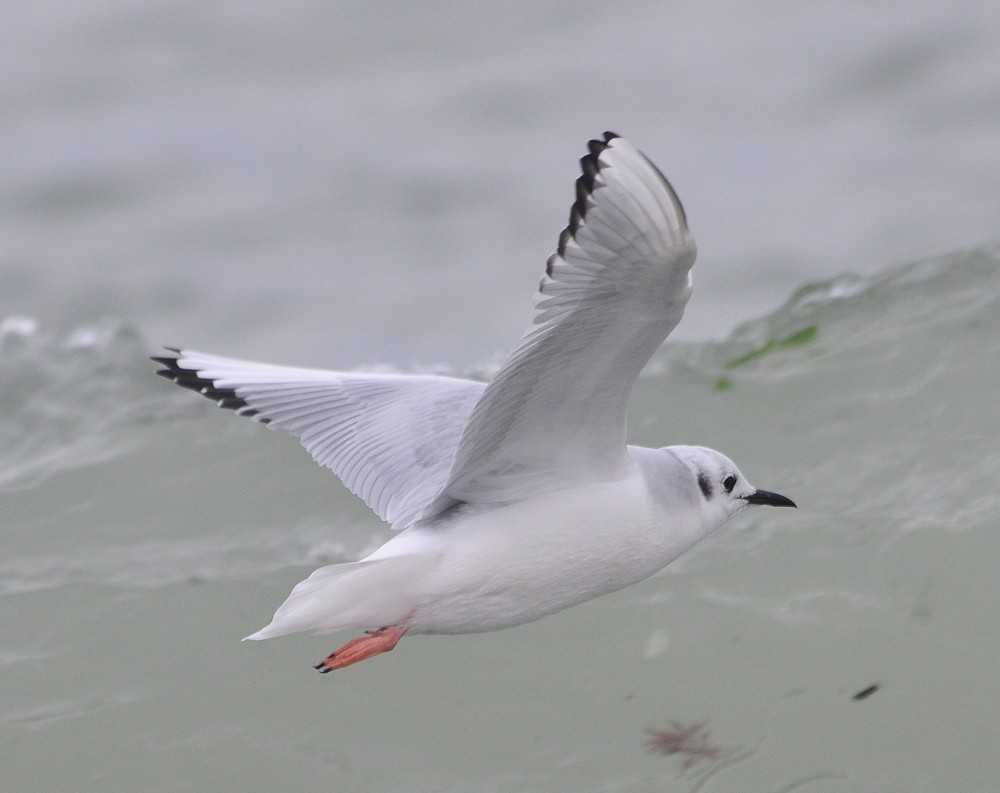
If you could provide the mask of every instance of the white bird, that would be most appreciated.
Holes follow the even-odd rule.
[[[691,290],[696,247],[678,196],[657,168],[628,141],[611,132],[589,143],[569,220],[541,281],[532,322],[518,345],[488,384],[443,376],[345,373],[268,365],[171,348],[158,373],[243,415],[296,435],[318,463],[330,469],[400,534],[360,561],[322,567],[296,586],[266,627],[245,638],[264,639],[302,631],[324,634],[349,629],[371,629],[326,657],[316,668],[325,673],[393,649],[404,633],[453,634],[491,631],[523,624],[639,582],[657,572],[749,505],[796,506],[788,497],[754,488],[726,456],[704,447],[676,446],[654,449],[626,445],[626,411],[629,394],[641,369],[681,318]]]

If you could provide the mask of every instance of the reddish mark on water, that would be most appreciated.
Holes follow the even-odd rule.
[[[710,743],[710,734],[705,728],[705,722],[685,726],[680,722],[672,721],[669,729],[659,731],[648,727],[646,731],[650,737],[647,743],[648,749],[652,752],[666,756],[679,755],[684,758],[680,773],[684,774],[697,763],[703,760],[714,760],[720,757],[722,749]]]

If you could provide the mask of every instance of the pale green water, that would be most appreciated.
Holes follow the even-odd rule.
[[[152,376],[146,343],[126,328],[108,326],[69,340],[8,323],[0,344],[3,525],[0,750],[4,790],[144,791],[301,790],[372,791],[993,791],[1000,766],[1000,642],[996,572],[1000,558],[1000,422],[996,412],[1000,363],[1000,253],[982,249],[804,289],[784,308],[718,344],[665,346],[639,384],[632,410],[632,439],[638,443],[699,442],[726,451],[755,483],[793,496],[798,511],[757,510],[734,521],[659,576],[636,587],[516,630],[470,637],[414,637],[388,655],[324,677],[309,668],[342,638],[291,637],[248,646],[238,639],[263,624],[294,583],[319,564],[357,556],[386,535],[385,528],[288,438],[234,417]],[[681,759],[649,753],[645,728],[665,728],[673,721],[704,724],[720,754],[681,773]],[[852,697],[874,683],[880,688],[863,702]]]

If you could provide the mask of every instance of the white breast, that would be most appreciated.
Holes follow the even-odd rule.
[[[411,553],[437,553],[440,559],[434,570],[413,585],[412,600],[416,607],[410,624],[412,632],[457,633],[490,631],[525,623],[640,581],[661,569],[705,534],[694,537],[680,536],[672,527],[691,523],[678,515],[666,515],[651,498],[637,470],[627,479],[561,491],[483,513],[459,513],[441,524],[412,527],[368,558]]]

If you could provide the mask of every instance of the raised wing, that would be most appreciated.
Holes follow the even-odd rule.
[[[199,393],[225,407],[298,437],[315,460],[338,475],[345,485],[395,528],[403,528],[413,522],[440,490],[446,480],[462,430],[485,386],[481,383],[448,377],[347,373],[268,365],[187,351],[171,350],[172,355],[153,359],[166,367],[157,373]]]
[[[458,447],[447,485],[423,514],[428,517],[457,503],[496,504],[519,500],[586,481],[616,478],[627,467],[625,417],[631,388],[643,366],[681,318],[691,290],[690,269],[697,253],[680,201],[662,173],[629,142],[611,132],[589,143],[589,154],[580,160],[583,173],[576,183],[576,201],[541,283],[532,324],[477,403]]]

